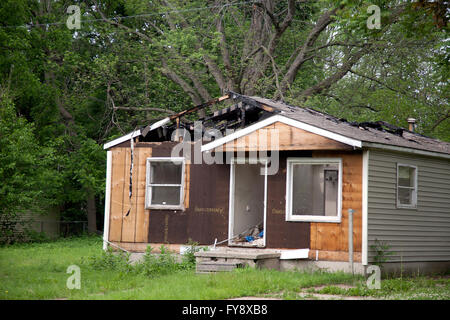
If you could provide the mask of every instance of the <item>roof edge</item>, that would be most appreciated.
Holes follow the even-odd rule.
[[[104,143],[103,149],[106,150],[119,144],[129,140],[133,138],[141,135],[141,130],[139,129],[137,130],[125,135],[111,141],[105,144]]]
[[[429,151],[421,149],[416,149],[408,147],[404,147],[392,145],[378,143],[368,142],[363,142],[361,146],[366,148],[373,149],[379,149],[384,150],[401,152],[414,154],[419,155],[428,156],[437,158],[450,159],[450,154],[437,152],[433,151]]]
[[[351,138],[326,130],[307,124],[303,122],[286,117],[280,114],[278,114],[270,117],[261,121],[255,123],[245,128],[241,129],[223,137],[206,144],[201,147],[202,152],[211,150],[226,143],[234,140],[241,137],[249,134],[259,129],[276,122],[280,122],[318,135],[358,148],[362,148],[362,141]]]

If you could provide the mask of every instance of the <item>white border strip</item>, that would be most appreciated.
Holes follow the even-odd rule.
[[[362,265],[368,265],[368,184],[369,164],[369,160],[370,150],[363,150],[362,167]]]
[[[231,159],[230,172],[230,177],[229,200],[229,212],[228,241],[229,246],[233,244],[233,240],[235,235],[233,234],[234,226],[234,220],[235,186],[235,180],[236,164],[245,164],[254,163],[248,158],[237,158],[235,157]],[[256,164],[264,164],[264,197],[263,212],[264,216],[263,219],[263,233],[264,231],[263,240],[263,246],[266,247],[267,231],[267,200],[268,202],[267,193],[267,181],[268,159],[253,159]]]
[[[111,192],[111,181],[112,155],[112,151],[107,151],[107,158],[106,179],[105,202],[104,225],[103,246],[103,250],[107,250],[107,241],[109,241],[109,236],[110,214]]]
[[[275,115],[271,117],[256,123],[245,128],[211,142],[202,146],[201,149],[202,152],[210,150],[236,139],[249,134],[259,129],[274,123],[279,122],[304,130],[313,133],[351,146],[360,148],[362,145],[361,141],[346,137],[311,125],[292,119],[279,115]]]
[[[129,140],[132,138],[136,137],[141,135],[141,130],[139,129],[135,131],[124,136],[120,137],[105,144],[104,145],[103,149],[108,149],[114,146]]]

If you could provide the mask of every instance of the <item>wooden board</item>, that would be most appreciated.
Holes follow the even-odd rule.
[[[340,251],[347,252],[348,258],[348,209],[352,208],[354,210],[353,219],[353,248],[354,252],[361,252],[362,244],[362,153],[317,152],[313,152],[313,157],[341,157],[343,161],[342,186],[343,186],[342,195],[342,216],[341,223],[311,223],[311,229],[310,250],[333,251]],[[331,259],[333,256],[329,253],[327,257]]]
[[[267,180],[267,217],[266,226],[267,230],[265,230],[266,236],[266,244],[268,248],[304,249],[309,248],[310,234],[310,226],[309,222],[289,222],[285,221],[285,210],[286,204],[285,200],[286,186],[286,160],[288,153],[284,152],[280,154],[279,169],[277,173],[273,175],[268,175]],[[299,153],[293,154],[292,153],[288,156],[297,156]]]
[[[349,260],[349,256],[348,251],[337,251],[315,250],[310,250],[309,253],[309,259],[314,260],[318,259],[316,260],[329,261],[344,261],[348,262]],[[354,252],[353,255],[353,261],[356,262],[360,262],[361,260],[361,252]]]
[[[136,194],[136,221],[135,242],[140,243],[148,241],[149,221],[150,210],[145,210],[145,199],[146,177],[146,159],[152,156],[152,148],[137,148],[135,149],[139,154],[139,158],[137,172],[137,181],[136,185],[137,189]]]
[[[233,140],[222,146],[215,149],[217,151],[246,151],[269,150],[350,150],[353,148],[344,144],[304,130],[290,126],[281,122],[280,121],[257,130],[245,136]]]
[[[125,176],[125,160],[126,148],[111,148],[112,156],[112,165],[111,172],[112,170],[111,181],[111,195],[110,216],[110,220],[109,241],[121,241],[122,225],[123,195],[124,190]]]
[[[127,147],[125,155],[125,176],[123,198],[122,225],[122,231],[121,242],[134,242],[135,238],[135,231],[136,213],[134,204],[133,197],[130,198],[130,177],[131,155],[131,149]]]

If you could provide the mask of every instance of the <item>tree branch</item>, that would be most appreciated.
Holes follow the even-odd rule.
[[[287,69],[287,71],[282,81],[281,88],[283,92],[286,92],[288,88],[292,85],[299,70],[302,64],[306,61],[305,57],[308,49],[313,45],[319,36],[326,27],[333,21],[333,17],[336,12],[339,8],[339,7],[325,12],[318,20],[316,24],[310,32],[306,40],[302,46],[297,49],[299,52],[295,59]]]
[[[339,69],[339,70],[332,75],[315,85],[307,89],[302,91],[299,95],[302,99],[302,100],[306,100],[309,96],[320,93],[325,90],[345,76],[367,51],[369,44],[365,48],[361,49],[355,53],[350,55],[350,56],[346,61]]]
[[[137,107],[128,107],[116,106],[112,108],[116,110],[136,111],[151,111],[162,112],[170,114],[175,114],[175,112],[171,111],[171,110],[153,107],[147,107],[143,108]]]

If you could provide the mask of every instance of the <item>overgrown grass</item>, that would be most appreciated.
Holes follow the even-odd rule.
[[[385,279],[381,281],[381,289],[368,289],[363,281],[358,282],[354,288],[344,288],[333,286],[328,286],[319,290],[313,289],[308,290],[308,292],[313,293],[328,294],[344,296],[373,297],[384,299],[407,300],[450,300],[450,278],[431,278],[423,276],[410,278],[403,278]]]
[[[172,254],[167,251],[160,255],[155,255],[149,250],[140,264],[129,264],[129,255],[106,253],[102,250],[102,243],[100,237],[82,237],[35,244],[20,244],[0,247],[0,299],[181,299],[222,299],[246,296],[276,295],[285,299],[298,299],[300,292],[315,286],[328,285],[319,292],[335,294],[403,298],[400,294],[412,292],[414,298],[448,299],[449,285],[448,279],[432,279],[424,278],[420,280],[382,280],[382,290],[369,290],[363,286],[363,279],[345,273],[305,272],[280,272],[272,270],[239,269],[234,271],[214,274],[195,274],[192,254],[186,256],[181,262],[177,262]],[[70,265],[78,265],[81,270],[81,289],[68,289],[65,284],[70,275],[65,272]],[[333,286],[342,283],[357,285],[356,289],[344,289]],[[419,292],[426,293],[426,289],[433,294],[428,296],[414,295]],[[311,299],[314,294],[311,290]]]

